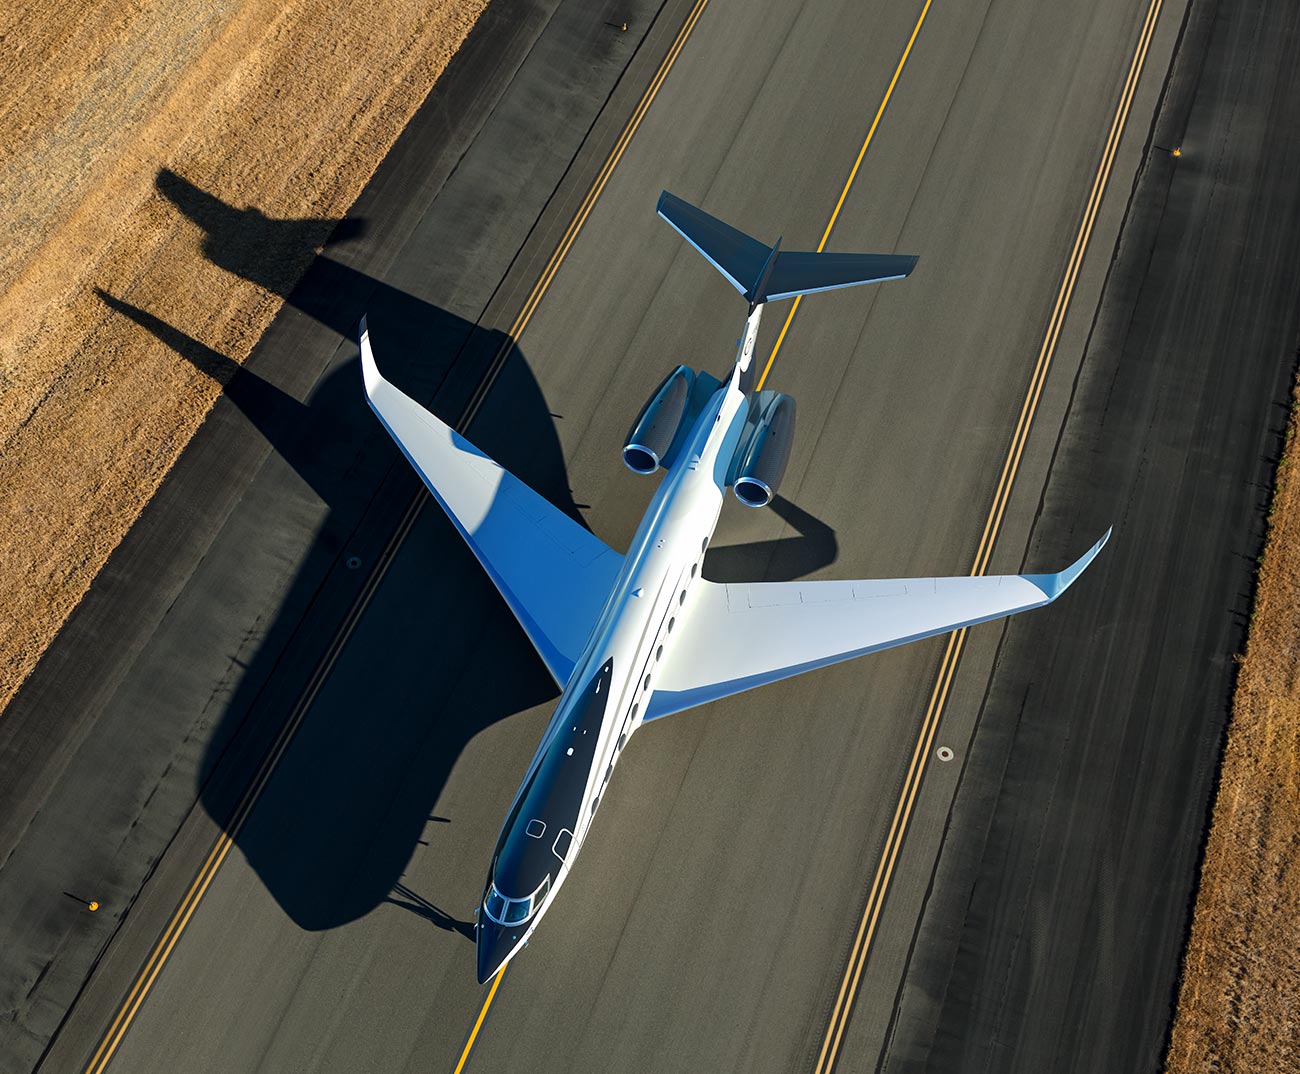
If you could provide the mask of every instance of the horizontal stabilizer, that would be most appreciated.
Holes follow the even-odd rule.
[[[754,306],[765,302],[850,286],[904,278],[910,274],[918,260],[915,256],[883,254],[856,254],[780,251],[780,240],[770,247],[664,190],[659,200],[657,213],[691,244]]]
[[[907,277],[916,265],[918,257],[906,255],[818,253],[780,251],[777,256],[775,266],[763,290],[762,301],[770,301],[867,283],[883,282]]]
[[[694,607],[655,681],[655,688],[644,718],[650,720],[834,663],[1046,605],[1058,598],[1100,552],[1110,535],[1109,531],[1073,564],[1057,574],[735,584],[697,583]]]
[[[746,298],[751,298],[750,289],[760,276],[772,251],[769,247],[664,190],[659,200],[656,212],[701,254]]]

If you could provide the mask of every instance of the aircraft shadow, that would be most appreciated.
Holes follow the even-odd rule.
[[[322,375],[303,401],[271,382],[302,371],[264,369],[256,350],[245,367],[150,311],[102,290],[102,302],[161,341],[180,357],[224,386],[217,420],[246,420],[293,473],[269,474],[263,465],[246,496],[265,482],[268,530],[304,483],[328,509],[279,606],[220,713],[201,765],[198,793],[206,810],[227,831],[285,913],[304,930],[326,930],[360,918],[383,904],[399,906],[448,931],[472,936],[472,923],[458,920],[403,883],[416,847],[438,854],[430,817],[457,759],[474,736],[499,721],[555,697],[555,686],[450,523],[435,509],[422,514],[413,555],[399,556],[341,658],[318,693],[252,813],[243,818],[240,804],[256,770],[301,697],[307,676],[328,647],[353,601],[360,577],[347,567],[365,519],[383,541],[418,490],[418,479],[366,406],[355,354]],[[419,401],[432,400],[457,365],[472,386],[506,340],[314,249],[365,233],[362,221],[282,220],[228,205],[166,169],[156,179],[163,196],[203,230],[202,251],[218,266],[280,294],[293,307],[345,339],[354,339],[358,319],[367,311],[385,376]],[[523,354],[514,347],[493,385],[493,404],[476,419],[471,435],[477,444],[579,522],[553,417]],[[706,569],[716,578],[797,577],[835,559],[834,531],[780,497],[773,509],[800,533],[795,537],[710,551]],[[379,502],[393,503],[390,523],[373,521]],[[290,282],[305,263],[309,265],[296,287]],[[319,362],[322,347],[304,348]],[[459,413],[439,413],[454,424]]]
[[[402,884],[394,884],[393,895],[387,901],[426,918],[439,928],[448,931],[457,933],[472,942],[475,938],[475,923],[471,920],[460,920],[442,910],[426,899]]]
[[[469,741],[491,724],[555,697],[555,685],[507,614],[452,526],[436,512],[421,514],[419,555],[433,576],[452,576],[442,597],[459,603],[453,615],[432,606],[416,621],[384,622],[381,596],[358,631],[382,636],[361,643],[382,654],[416,653],[403,663],[411,678],[374,695],[341,660],[313,704],[252,814],[240,820],[240,802],[255,770],[301,694],[303,677],[323,652],[348,609],[359,576],[348,570],[349,549],[382,485],[401,508],[417,494],[419,481],[366,406],[356,355],[327,372],[302,402],[260,374],[257,351],[246,367],[145,309],[102,290],[100,299],[223,386],[223,396],[328,509],[263,638],[223,707],[202,761],[198,792],[205,809],[227,831],[280,906],[303,929],[328,929],[360,918],[385,903],[405,908],[445,930],[468,934],[473,925],[459,921],[401,883],[453,766]],[[282,295],[288,304],[350,340],[362,312],[368,311],[386,376],[418,400],[431,400],[457,362],[483,365],[495,357],[506,339],[315,251],[333,227],[335,240],[364,232],[358,221],[276,220],[253,209],[234,209],[169,171],[162,171],[157,188],[204,231],[203,250],[217,265]],[[553,418],[524,356],[514,348],[494,385],[494,405],[474,424],[473,437],[489,452],[578,521]],[[492,655],[474,651],[485,630],[499,647]],[[297,287],[284,267],[311,263]],[[506,660],[512,674],[491,673]]]
[[[326,253],[313,253],[324,243],[326,250],[366,234],[366,222],[352,219],[276,219],[252,207],[237,210],[165,167],[156,176],[155,186],[178,211],[202,230],[201,251],[211,263],[284,297],[287,303],[347,340],[354,340],[361,315],[368,313],[386,376],[418,401],[428,403],[443,386],[454,364],[474,368],[491,360],[507,340],[502,332],[490,331],[367,274]],[[572,500],[551,414],[523,355],[514,347],[493,391],[507,390],[512,420],[485,429],[480,422],[474,433],[489,454],[514,452],[509,468],[579,522],[586,525]],[[334,400],[319,398],[326,391],[338,391],[343,413],[359,419],[363,428],[349,421],[352,432],[372,432],[373,418],[355,389],[360,377],[354,368],[314,391],[310,406],[328,420],[341,410]],[[242,368],[222,355],[199,355],[206,373],[214,362],[219,375],[230,377],[226,388],[250,396],[264,392],[254,384],[235,385]],[[277,451],[287,446],[272,435],[285,429],[258,426]],[[458,413],[438,413],[453,425]]]

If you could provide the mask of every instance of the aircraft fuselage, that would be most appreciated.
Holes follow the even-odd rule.
[[[721,512],[729,466],[747,414],[747,395],[739,386],[752,358],[762,306],[750,314],[733,373],[706,403],[645,513],[608,600],[562,694],[501,831],[478,914],[476,972],[481,983],[495,974],[528,940],[566,878],[589,829],[618,758],[642,720],[658,666],[671,650],[680,617],[689,613],[691,587],[700,579],[703,558]]]
[[[665,191],[655,210],[742,295],[750,310],[728,382],[679,366],[667,375],[637,416],[623,444],[623,462],[636,473],[666,472],[625,555],[621,555],[481,451],[430,411],[381,376],[363,317],[359,335],[363,383],[369,404],[485,569],[563,692],[501,829],[477,917],[477,974],[481,983],[494,976],[528,940],[570,872],[629,737],[644,723],[837,663],[1044,606],[1058,599],[1098,555],[1110,531],[1073,563],[1056,573],[844,580],[757,581],[721,584],[701,579],[703,560],[728,488],[751,509],[771,504],[790,460],[796,420],[793,396],[755,386],[754,350],[763,304],[818,292],[906,278],[917,264],[914,255],[782,251],[780,241],[767,245]]]

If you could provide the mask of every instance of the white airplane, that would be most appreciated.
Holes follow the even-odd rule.
[[[657,212],[724,275],[750,304],[733,370],[724,382],[681,365],[661,383],[634,422],[623,449],[624,464],[639,474],[667,471],[626,553],[620,555],[379,375],[364,318],[359,331],[364,384],[370,405],[475,553],[563,691],[502,827],[488,873],[476,929],[477,980],[487,982],[526,944],[569,874],[623,749],[644,722],[837,662],[1048,604],[1060,596],[1100,551],[1110,531],[1075,563],[1058,574],[876,580],[718,584],[702,579],[700,569],[728,488],[748,507],[769,504],[787,465],[794,427],[795,401],[785,394],[753,390],[755,342],[764,303],[801,294],[907,277],[917,259],[904,256],[784,252],[765,245],[664,191]]]

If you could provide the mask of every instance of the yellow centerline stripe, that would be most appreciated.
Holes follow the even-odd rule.
[[[190,886],[153,949],[87,1065],[85,1074],[101,1074],[107,1067],[254,806],[369,603],[428,498],[422,487],[403,517],[362,592],[294,710],[280,732],[239,805],[228,829],[220,833]],[[510,347],[523,331],[613,171],[709,0],[698,0],[587,195],[512,328],[510,336],[492,370],[480,384],[457,425],[463,429],[476,414]],[[462,1067],[503,976],[497,975],[456,1070]]]
[[[412,504],[334,645],[267,757],[227,832],[222,832],[150,956],[87,1068],[88,1074],[100,1074],[108,1064],[297,729],[413,523],[425,499],[423,491]],[[1162,1],[1151,0],[1141,39],[1130,70],[1067,273],[1007,459],[972,574],[982,574],[986,568],[1037,404],[1124,126]],[[951,635],[912,759],[904,794],[896,808],[884,856],[880,860],[817,1066],[817,1074],[827,1071],[834,1062],[897,855],[966,633],[964,629]],[[514,324],[499,357],[501,361],[522,333],[659,89],[708,1],[698,1]],[[933,0],[927,0],[817,249],[822,252]],[[454,1072],[461,1073],[505,972],[499,972],[493,982]],[[796,297],[759,382],[760,389],[769,372],[800,303]],[[490,374],[480,385],[459,424],[467,424],[477,412],[494,377]]]
[[[507,969],[508,963],[499,969],[493,980],[482,1008],[471,1030],[453,1074],[461,1074],[470,1054],[479,1031],[482,1026],[494,997]]]
[[[925,0],[922,10],[875,115],[815,252],[823,252],[838,216],[849,193],[901,74],[931,6],[932,0]],[[801,302],[802,296],[796,296],[792,304],[757,385],[758,390],[762,389]]]
[[[1149,6],[1061,286],[982,535],[971,575],[982,575],[987,569],[1020,461],[1087,248],[1149,48],[1163,0],[1150,0]],[[950,635],[904,786],[856,935],[814,1074],[828,1074],[834,1067],[901,845],[968,630],[962,629]]]

